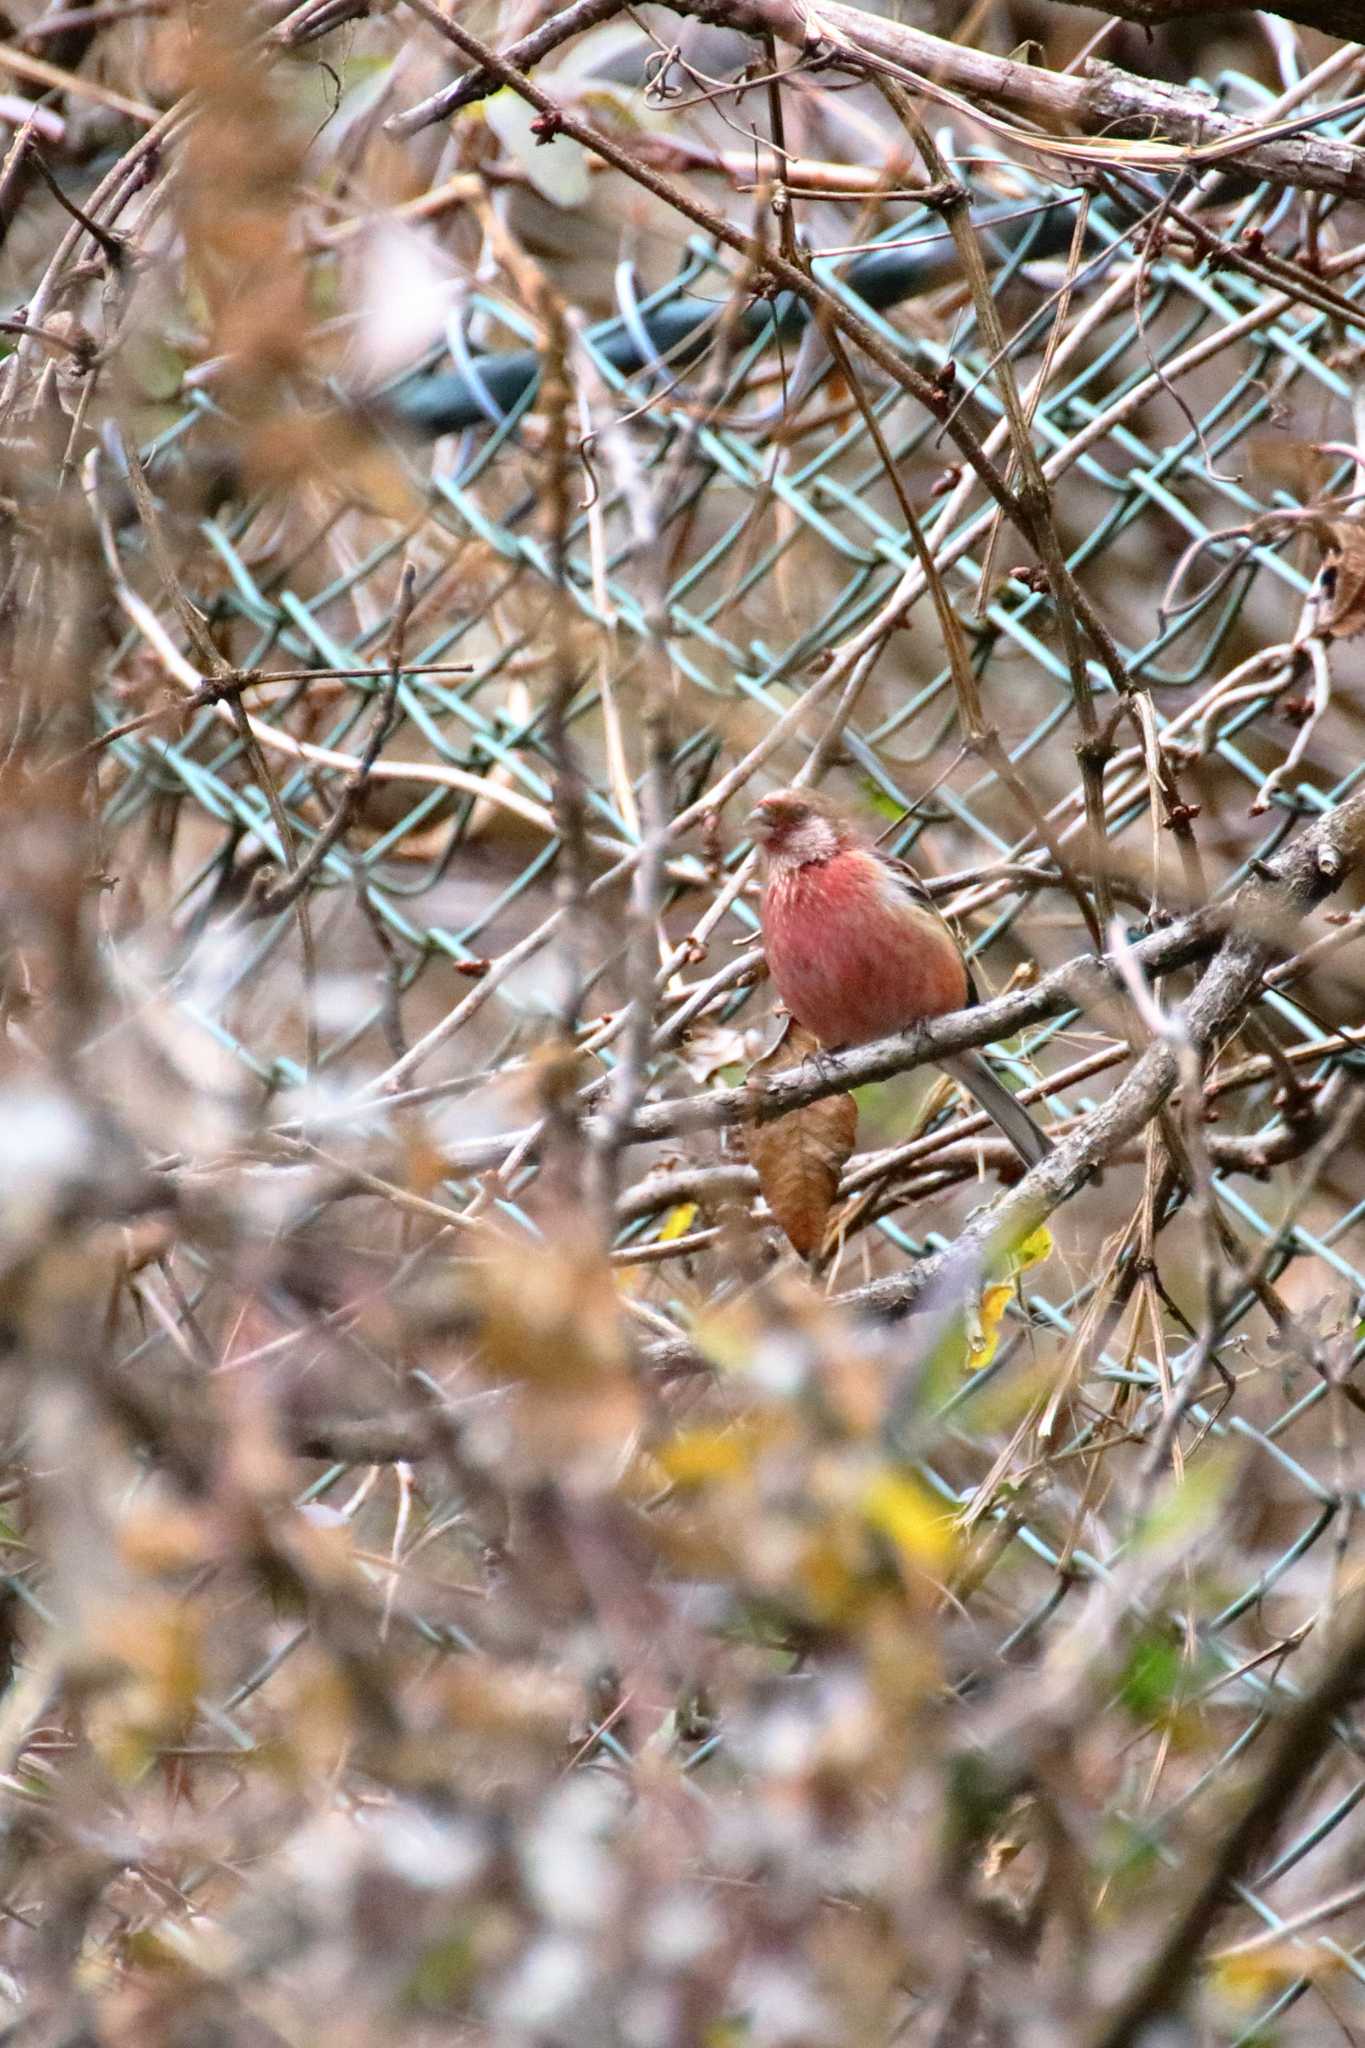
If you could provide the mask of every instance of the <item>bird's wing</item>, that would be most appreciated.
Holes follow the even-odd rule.
[[[919,908],[927,910],[951,932],[962,953],[968,988],[967,1006],[974,1006],[980,1002],[979,992],[966,962],[965,953],[957,934],[939,910],[928,890],[910,865],[901,859],[879,853],[878,858],[894,878],[897,884]]]
[[[930,910],[943,921],[928,890],[910,865],[903,860],[877,852],[877,857],[883,866],[890,872],[907,895],[919,906]]]
[[[1052,1143],[1027,1110],[993,1072],[983,1052],[973,1049],[939,1059],[939,1066],[964,1086],[1003,1132],[1030,1168],[1054,1151]],[[912,868],[902,861],[883,855],[878,855],[899,886],[918,907],[929,910],[949,931],[953,930]],[[968,969],[967,976],[968,1006],[976,1005],[981,998]],[[956,932],[952,935],[962,951]]]

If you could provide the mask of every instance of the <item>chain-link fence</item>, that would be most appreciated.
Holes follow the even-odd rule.
[[[71,221],[12,358],[16,856],[7,898],[17,1344],[8,1574],[21,1652],[4,1727],[15,2028],[142,2030],[544,2041],[1252,2041],[1356,2038],[1365,1954],[1352,1644],[1365,1190],[1354,1133],[1361,1001],[1351,889],[1361,757],[1362,214],[1340,191],[1098,137],[1079,166],[941,74],[912,105],[901,74],[657,11],[592,20],[532,75],[566,120],[500,93],[398,147],[381,129],[456,64],[429,9],[308,39],[316,6],[252,43],[191,21],[184,53],[126,26],[110,78],[140,100],[168,65],[186,90],[81,198],[119,254]],[[787,1070],[808,1097],[857,1082],[860,1130],[809,1274],[776,1227],[737,1128],[745,1076],[772,1039],[745,811],[757,794],[813,776],[911,859],[968,941],[983,998],[1006,998],[992,1056],[1075,1170],[1031,1174],[951,1086],[910,1056]],[[1207,88],[1246,133],[1355,146],[1361,54],[1248,30]],[[596,121],[641,173],[594,167],[574,122]],[[1240,1000],[1199,1009],[1215,977],[1260,946]],[[89,1252],[93,1218],[129,1212],[136,1244]],[[79,916],[51,892],[77,843]]]

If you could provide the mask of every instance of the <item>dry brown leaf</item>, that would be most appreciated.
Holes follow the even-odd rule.
[[[844,1094],[818,1100],[772,1122],[746,1124],[742,1131],[744,1147],[771,1212],[798,1253],[809,1259],[820,1249],[827,1220],[856,1137],[857,1107],[852,1095]],[[749,1079],[759,1079],[800,1064],[819,1050],[818,1040],[792,1021],[775,1046],[749,1069]]]
[[[1248,437],[1246,447],[1249,470],[1258,482],[1288,489],[1302,502],[1309,503],[1321,497],[1329,488],[1334,459],[1314,442],[1290,435],[1281,428]]]
[[[174,186],[189,271],[206,319],[208,348],[228,361],[219,395],[257,429],[278,416],[281,385],[306,366],[306,339],[312,326],[306,275],[293,233],[293,211],[302,176],[307,137],[301,122],[290,116],[282,90],[282,71],[231,10],[197,10],[186,52],[187,74],[199,98],[199,116],[189,127]]]
[[[559,1482],[590,1491],[615,1483],[644,1414],[615,1276],[602,1251],[574,1218],[564,1234],[534,1243],[484,1232],[463,1272],[464,1297],[478,1328],[474,1367],[508,1392],[507,1404],[492,1418],[493,1429],[513,1431],[519,1470],[538,1478],[553,1472]]]
[[[1365,522],[1350,520],[1335,521],[1330,530],[1328,564],[1334,572],[1333,601],[1327,624],[1334,638],[1349,638],[1365,630]]]

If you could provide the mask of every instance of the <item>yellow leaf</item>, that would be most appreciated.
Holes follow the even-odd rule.
[[[904,1471],[886,1467],[877,1474],[864,1494],[862,1505],[865,1520],[894,1547],[902,1561],[919,1571],[939,1572],[950,1562],[956,1547],[956,1533],[951,1518],[920,1482]]]
[[[741,1477],[750,1470],[757,1447],[757,1433],[752,1427],[729,1427],[723,1428],[697,1428],[680,1432],[653,1453],[656,1460],[673,1484],[684,1487],[698,1487],[711,1481]]]
[[[997,1253],[995,1263],[1002,1268],[1002,1276],[985,1287],[975,1310],[967,1312],[965,1369],[972,1372],[979,1371],[991,1361],[997,1349],[1001,1324],[1016,1287],[1018,1276],[1050,1255],[1054,1243],[1046,1225],[1039,1225],[1016,1246]]]
[[[1040,1224],[1022,1240],[1012,1255],[1014,1272],[1021,1272],[1049,1257],[1053,1249],[1053,1240],[1046,1224]]]
[[[984,1290],[975,1310],[968,1313],[966,1334],[967,1343],[966,1370],[974,1372],[980,1370],[989,1363],[997,1348],[999,1332],[1008,1305],[1014,1294],[1014,1282],[990,1285]]]
[[[690,1228],[698,1212],[698,1205],[694,1202],[685,1202],[677,1205],[671,1210],[658,1234],[658,1242],[664,1243],[671,1242],[684,1235]]]
[[[873,1583],[856,1522],[850,1516],[828,1513],[817,1525],[808,1530],[793,1557],[790,1581],[774,1588],[785,1599],[794,1596],[809,1616],[826,1626],[854,1624],[864,1609]]]
[[[156,1927],[146,1927],[129,1932],[120,1945],[120,1957],[124,1964],[141,1972],[185,1976],[192,1973],[188,1961]]]
[[[1286,1941],[1239,1952],[1232,1951],[1212,1959],[1211,1978],[1222,1998],[1239,2009],[1253,2009],[1291,1982],[1338,1969],[1340,1964],[1327,1951]]]

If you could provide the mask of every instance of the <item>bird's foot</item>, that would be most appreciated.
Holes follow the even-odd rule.
[[[844,1045],[831,1047],[815,1044],[805,1055],[803,1064],[812,1067],[819,1079],[823,1082],[829,1083],[834,1080],[836,1071],[834,1062],[850,1048]]]

